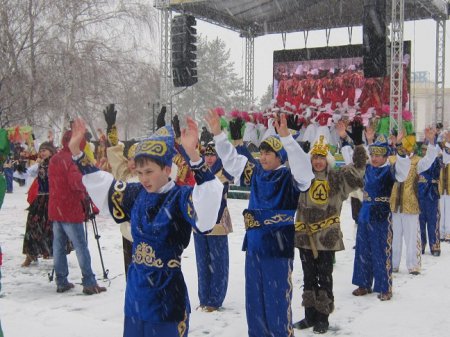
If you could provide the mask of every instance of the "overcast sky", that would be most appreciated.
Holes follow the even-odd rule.
[[[431,20],[423,20],[414,22],[405,22],[404,40],[412,40],[411,71],[430,71],[430,79],[434,80],[435,75],[436,25],[435,21]],[[283,49],[283,43],[281,34],[274,34],[255,38],[255,98],[262,96],[272,80],[273,51]],[[198,20],[197,26],[197,32],[208,37],[208,39],[213,39],[217,36],[224,40],[231,51],[232,60],[235,64],[238,73],[244,76],[245,39],[239,37],[239,33]],[[329,45],[345,45],[349,43],[348,30],[347,28],[331,30]],[[322,47],[326,46],[326,36],[325,31],[313,31],[309,33],[307,44],[308,48],[318,47]],[[304,36],[303,32],[287,34],[286,49],[296,49],[305,47]],[[362,32],[361,27],[353,28],[352,40],[352,44],[362,44]],[[447,21],[446,38],[446,59],[448,64],[450,62],[449,47],[450,49],[449,36],[450,25]],[[450,67],[446,65],[446,88],[450,79]]]

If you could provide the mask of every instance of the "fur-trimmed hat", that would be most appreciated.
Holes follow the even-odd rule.
[[[172,159],[176,153],[174,145],[175,143],[174,134],[173,130],[171,126],[164,126],[159,129],[149,138],[142,141],[137,145],[134,157],[135,159],[142,156],[148,157],[154,160],[158,161],[166,166],[171,167],[172,163]]]

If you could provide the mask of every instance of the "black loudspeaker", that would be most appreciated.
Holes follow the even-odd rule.
[[[196,56],[197,49],[196,44],[197,40],[196,35],[196,18],[190,15],[183,14],[173,17],[171,24],[172,58],[172,68],[173,82],[175,87],[187,87],[197,83],[197,71]]]
[[[363,23],[363,59],[364,77],[368,78],[373,77],[384,77],[387,73],[387,58],[386,51],[387,45],[386,30],[386,0],[364,0]]]

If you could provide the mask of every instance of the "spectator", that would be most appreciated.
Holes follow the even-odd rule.
[[[54,237],[53,246],[54,265],[56,277],[57,292],[61,293],[74,288],[74,284],[68,282],[68,266],[66,254],[66,246],[69,239],[74,247],[82,274],[83,293],[90,295],[106,291],[106,288],[98,285],[91,267],[91,259],[86,240],[84,231],[83,222],[86,218],[85,209],[85,204],[87,197],[87,193],[82,183],[82,176],[72,159],[68,144],[72,134],[70,130],[65,132],[62,141],[63,149],[51,158],[49,165],[48,173],[49,179],[49,200],[48,213],[49,219],[53,221],[53,233]],[[86,145],[83,141],[81,149]]]

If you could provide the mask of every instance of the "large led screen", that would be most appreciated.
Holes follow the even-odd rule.
[[[371,108],[377,113],[381,113],[383,105],[389,105],[390,95],[390,78],[365,78],[363,71],[362,45],[341,46],[274,51],[273,74],[273,98],[277,100],[277,105],[281,107],[287,102],[294,106],[297,111],[301,111],[305,106],[319,105],[331,110],[342,108],[355,109],[364,114]],[[407,40],[404,44],[402,98],[403,108],[408,107],[409,103],[410,73],[410,56],[411,42]]]

